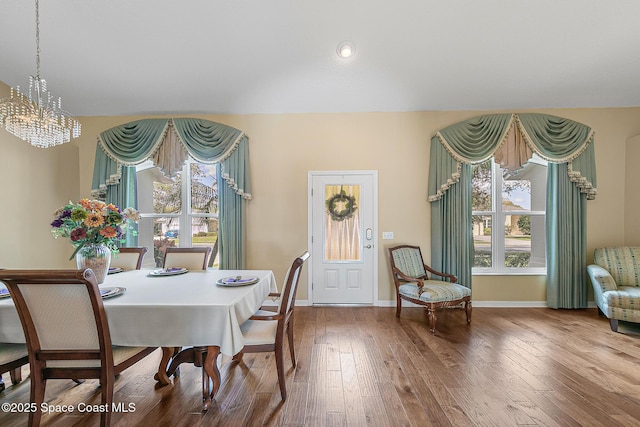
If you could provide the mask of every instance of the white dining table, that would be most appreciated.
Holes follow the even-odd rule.
[[[220,377],[216,359],[220,353],[232,356],[240,352],[244,345],[240,325],[258,310],[270,293],[277,292],[276,280],[271,270],[211,270],[193,271],[176,275],[152,275],[153,270],[136,270],[108,275],[100,289],[118,287],[126,289],[123,294],[103,300],[113,345],[157,347],[163,348],[163,356],[155,378],[163,384],[170,383],[169,377],[177,368],[176,362],[168,369],[170,361],[191,362],[203,367],[203,408],[207,410],[220,385]],[[19,319],[11,298],[0,299],[0,342],[26,342]],[[216,283],[224,277],[255,276],[259,280],[255,284],[240,286],[222,286]],[[187,348],[178,357],[174,353],[174,348]],[[209,387],[209,377],[213,383]]]

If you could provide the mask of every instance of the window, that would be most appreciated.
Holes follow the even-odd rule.
[[[513,172],[503,169],[491,159],[473,167],[472,218],[474,253],[473,274],[492,273],[504,274],[521,273],[546,274],[546,247],[545,218],[547,162],[535,155],[520,171]]]
[[[215,247],[218,235],[218,191],[216,179],[216,165],[205,164],[189,160],[183,166],[182,170],[173,178],[168,178],[149,161],[137,166],[138,198],[138,209],[141,215],[141,219],[138,225],[138,246],[146,246],[148,251],[144,261],[144,267],[160,267],[163,261],[165,248],[169,246],[187,247],[202,246]],[[214,249],[212,256],[216,256],[218,252]],[[213,266],[217,266],[217,260],[214,260]]]

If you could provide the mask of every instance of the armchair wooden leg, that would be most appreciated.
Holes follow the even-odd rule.
[[[397,299],[396,316],[397,317],[399,318],[400,316],[402,305],[401,299],[399,295],[397,295],[396,301]]]
[[[617,332],[618,330],[618,320],[616,319],[609,319],[610,323],[610,327],[613,332]]]
[[[471,322],[472,310],[472,306],[471,301],[466,301],[465,306],[466,318],[467,324],[470,324]]]
[[[436,328],[436,324],[437,318],[436,313],[436,309],[432,307],[428,307],[427,312],[428,310],[428,315],[430,327],[430,331],[434,334],[435,334]]]

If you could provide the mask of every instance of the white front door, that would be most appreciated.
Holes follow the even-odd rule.
[[[377,304],[377,250],[376,246],[377,210],[377,171],[356,171],[352,172],[309,172],[310,191],[310,232],[311,262],[309,286],[310,302],[314,304]]]

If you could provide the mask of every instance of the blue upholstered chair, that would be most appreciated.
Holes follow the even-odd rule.
[[[594,249],[594,264],[588,266],[587,271],[594,290],[594,298],[599,310],[609,319],[611,330],[617,333],[618,325],[618,320],[631,322],[640,323],[640,247],[609,247]]]
[[[396,291],[397,305],[396,317],[400,317],[403,299],[426,307],[430,324],[430,331],[435,334],[437,317],[435,312],[441,308],[460,306],[465,307],[466,319],[469,325],[472,311],[471,300],[471,289],[457,283],[456,276],[436,271],[425,264],[419,246],[402,245],[395,247],[389,248],[390,262]],[[432,280],[430,275],[440,276],[444,280]]]

